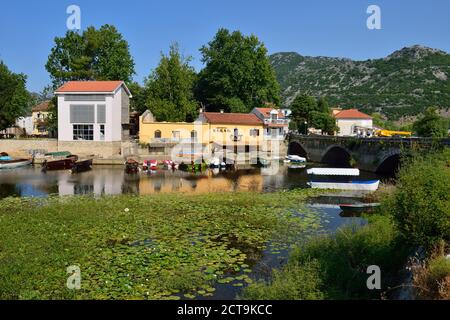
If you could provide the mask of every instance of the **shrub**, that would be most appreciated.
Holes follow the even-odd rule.
[[[295,262],[290,264],[282,271],[274,270],[273,279],[270,284],[267,284],[262,281],[260,281],[251,285],[245,290],[242,298],[252,300],[319,300],[324,298],[324,294],[320,289],[323,285],[320,275],[320,265],[315,259],[301,264]]]
[[[430,248],[442,240],[448,242],[450,238],[450,169],[447,165],[447,162],[450,157],[450,149],[441,153],[421,159],[413,160],[400,171],[398,186],[393,196],[388,199],[385,205],[393,215],[395,221],[405,238],[415,244]]]
[[[416,290],[417,297],[421,299],[450,299],[450,260],[443,256],[438,256],[438,257],[431,259],[425,264],[420,264],[417,266],[413,267],[413,279]]]

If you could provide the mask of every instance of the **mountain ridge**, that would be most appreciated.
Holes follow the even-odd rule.
[[[344,108],[358,108],[367,113],[379,112],[392,119],[416,115],[429,106],[435,106],[442,109],[448,109],[450,105],[450,55],[445,51],[420,45],[414,45],[396,50],[384,58],[361,60],[354,60],[347,58],[319,56],[303,56],[296,52],[280,52],[272,54],[269,58],[275,71],[282,90],[282,100],[283,106],[289,106],[297,94],[307,94],[315,96],[327,96],[331,105]]]

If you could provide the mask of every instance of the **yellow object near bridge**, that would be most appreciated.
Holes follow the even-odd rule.
[[[410,137],[412,136],[412,132],[400,131],[382,130],[378,130],[376,133],[377,136],[382,137],[392,137],[396,136],[405,137]]]

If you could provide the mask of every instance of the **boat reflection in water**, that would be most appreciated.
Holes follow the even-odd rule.
[[[92,170],[78,174],[72,174],[67,170],[42,173],[39,167],[26,167],[13,170],[0,170],[0,197],[15,196],[46,196],[50,194],[63,195],[82,195],[86,194],[103,195],[133,194],[148,195],[156,193],[203,193],[241,191],[268,192],[282,189],[301,188],[307,188],[308,177],[305,169],[294,169],[281,165],[278,170],[271,168],[254,168],[231,171],[226,171],[219,169],[211,169],[196,174],[174,170],[160,170],[146,174],[126,174],[123,166],[93,166]]]

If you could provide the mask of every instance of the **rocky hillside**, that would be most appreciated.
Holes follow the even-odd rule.
[[[282,89],[283,104],[288,107],[296,95],[304,93],[316,96],[327,96],[331,105],[346,108],[355,107],[369,113],[377,111],[382,113],[392,119],[397,119],[404,116],[416,115],[429,106],[436,106],[446,111],[450,106],[450,55],[446,52],[421,46],[412,46],[397,51],[385,58],[363,61],[354,61],[349,59],[322,57],[308,57],[292,52],[274,53],[270,58],[275,70]]]

